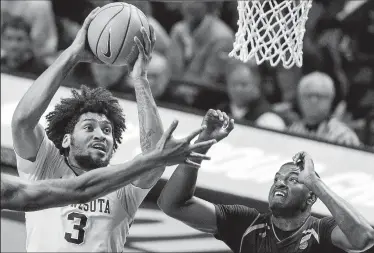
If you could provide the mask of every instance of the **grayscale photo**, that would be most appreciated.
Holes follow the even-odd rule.
[[[1,252],[244,253],[374,253],[374,1],[369,0],[96,0],[1,0]]]

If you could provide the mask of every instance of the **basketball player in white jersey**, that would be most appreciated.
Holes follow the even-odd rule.
[[[14,148],[17,155],[17,167],[21,179],[37,180],[63,178],[67,179],[74,178],[90,170],[108,165],[111,157],[121,141],[121,135],[125,128],[125,121],[122,110],[117,101],[109,92],[101,88],[91,90],[83,86],[81,95],[73,91],[73,97],[63,99],[47,117],[48,126],[45,131],[38,123],[64,78],[79,62],[86,61],[91,62],[98,61],[87,47],[87,31],[90,23],[100,9],[95,9],[86,19],[74,41],[42,75],[35,81],[20,101],[14,113],[12,121],[12,131]],[[97,252],[122,252],[136,211],[145,197],[163,173],[165,167],[160,167],[145,175],[116,191],[85,204],[75,204],[41,211],[26,213],[27,251]],[[153,29],[149,38],[144,29],[141,30],[145,45],[135,38],[140,53],[132,71],[137,101],[142,152],[147,153],[154,149],[163,132],[161,121],[147,79],[147,67],[152,54],[155,40]],[[193,164],[188,158],[184,163]]]
[[[193,150],[211,146],[216,141],[208,141],[204,145],[198,144],[190,145],[190,141],[200,133],[204,128],[195,131],[187,137],[179,140],[175,140],[171,137],[176,127],[178,122],[174,121],[168,130],[164,134],[157,146],[152,152],[145,154],[140,154],[130,161],[113,167],[112,169],[104,168],[99,168],[85,173],[78,177],[66,179],[55,179],[41,180],[33,182],[3,173],[1,175],[1,210],[5,209],[17,211],[36,211],[53,207],[61,207],[70,204],[83,204],[89,202],[106,195],[127,185],[139,177],[155,168],[166,164],[171,165],[182,163],[188,158],[198,157],[205,160],[210,158],[207,156],[192,152]]]

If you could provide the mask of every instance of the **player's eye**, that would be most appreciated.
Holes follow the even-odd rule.
[[[295,178],[291,178],[290,181],[294,183],[298,183],[298,180]]]
[[[104,130],[105,135],[106,134],[110,134],[112,132],[110,127],[105,127]]]
[[[278,178],[274,178],[274,182],[275,184],[278,180]]]
[[[84,129],[88,131],[92,131],[93,129],[94,128],[90,125],[86,125],[85,124]]]

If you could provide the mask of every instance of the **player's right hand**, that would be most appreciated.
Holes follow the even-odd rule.
[[[160,166],[169,166],[184,163],[196,168],[200,168],[200,164],[194,162],[189,159],[195,159],[208,160],[211,158],[204,154],[194,152],[195,150],[209,148],[217,141],[212,140],[201,142],[195,144],[191,144],[191,141],[203,131],[205,130],[206,126],[202,126],[197,130],[194,131],[186,137],[181,139],[174,139],[172,135],[178,124],[178,122],[176,119],[167,130],[166,130],[161,138],[152,152],[155,157],[161,162]]]
[[[154,29],[151,24],[150,26],[149,24],[150,35],[149,37],[146,31],[146,30],[143,26],[140,31],[142,35],[142,39],[144,43],[144,46],[142,43],[140,39],[136,35],[134,38],[134,42],[136,43],[139,53],[136,61],[131,71],[131,72],[130,76],[134,79],[136,79],[140,77],[147,77],[147,73],[149,62],[150,62],[152,58],[152,54],[154,50],[156,39],[156,37]]]
[[[78,58],[76,59],[80,62],[93,62],[101,64],[103,64],[92,52],[88,44],[87,34],[89,26],[92,21],[100,11],[100,7],[98,7],[91,11],[91,12],[86,18],[81,28],[78,32],[75,39],[74,40],[70,47],[69,47]]]
[[[318,177],[318,175],[315,171],[314,167],[314,163],[310,155],[303,151],[294,155],[293,158],[294,163],[300,168],[300,172],[298,176],[298,180],[300,184],[301,183],[305,185],[310,189]]]
[[[199,136],[198,141],[204,141],[214,139],[218,142],[219,141],[227,137],[234,128],[234,119],[230,119],[226,113],[219,110],[217,110],[209,109],[205,116],[203,120],[202,125],[206,125],[207,127]]]

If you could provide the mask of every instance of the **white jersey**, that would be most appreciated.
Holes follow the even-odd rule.
[[[53,208],[35,212],[26,213],[26,230],[27,234],[26,245],[27,252],[54,252],[58,251],[63,252],[123,252],[127,236],[136,211],[147,194],[149,190],[139,188],[130,184],[123,188],[100,198],[85,204],[73,204],[59,208]],[[31,162],[23,159],[17,155],[17,166],[20,177],[30,180],[38,180],[58,178],[70,178],[77,177],[66,163],[64,157],[60,154],[58,150],[45,134],[35,161]]]

